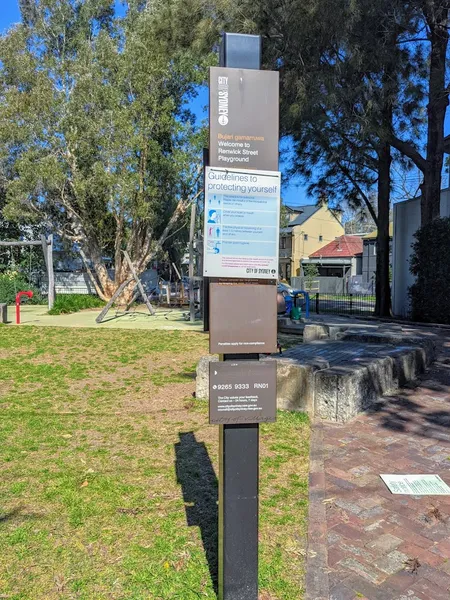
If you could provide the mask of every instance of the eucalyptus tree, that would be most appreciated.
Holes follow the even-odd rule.
[[[7,176],[5,213],[9,218],[50,223],[54,231],[79,250],[100,297],[108,300],[122,282],[129,278],[128,265],[122,258],[122,250],[127,250],[137,273],[142,272],[168,238],[192,201],[199,195],[200,158],[205,132],[196,126],[187,104],[206,77],[206,67],[213,57],[200,46],[209,28],[208,11],[201,0],[129,0],[124,17],[116,16],[113,0],[21,0],[22,22],[0,37],[0,161]],[[114,277],[108,272],[105,257],[113,258],[115,269]]]

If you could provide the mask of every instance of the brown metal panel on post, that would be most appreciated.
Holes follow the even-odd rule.
[[[271,280],[261,283],[252,281],[214,280],[210,284],[210,312],[214,317],[210,323],[210,353],[214,354],[233,353],[237,354],[260,353],[271,353],[277,351],[277,296],[276,287]]]

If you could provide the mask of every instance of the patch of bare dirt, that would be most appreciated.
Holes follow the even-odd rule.
[[[157,389],[152,383],[150,379],[151,375],[160,371],[164,377],[164,368],[167,368],[167,374],[168,378],[175,375],[180,374],[180,363],[187,362],[191,364],[195,359],[200,357],[202,353],[198,353],[198,357],[190,355],[189,359],[185,357],[174,357],[172,353],[168,352],[150,356],[144,357],[127,365],[119,366],[114,363],[114,371],[110,372],[97,367],[96,372],[83,379],[69,381],[69,392],[75,393],[85,389],[87,384],[96,383],[91,389],[101,389],[105,383],[116,384],[129,379],[136,379],[136,384],[145,385],[145,378],[148,377],[148,389],[153,392],[153,388]],[[185,377],[187,382],[194,383],[195,389],[195,374],[187,373],[181,373],[181,377]],[[45,360],[40,363],[52,363],[52,360]],[[86,363],[87,369],[91,366]],[[191,394],[194,389],[188,393]]]
[[[171,412],[176,411],[186,412],[184,402],[187,397],[191,397],[195,389],[195,382],[188,381],[185,383],[171,383],[163,387],[157,387],[149,383],[148,391],[142,390],[136,393],[131,393],[123,398],[119,410],[122,409],[127,412],[138,412],[142,413],[160,411],[165,409]]]
[[[278,598],[271,594],[269,594],[269,592],[264,591],[260,593],[258,597],[258,600],[278,600]]]
[[[4,381],[0,382],[0,398],[4,397],[5,396],[11,391],[13,387],[13,383],[11,382],[7,382]]]
[[[12,350],[8,349],[0,349],[0,360],[7,360],[12,358],[13,357],[19,356],[26,355],[30,353],[30,348],[28,347],[17,347]]]

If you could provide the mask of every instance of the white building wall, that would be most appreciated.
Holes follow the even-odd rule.
[[[420,227],[421,221],[420,198],[415,198],[410,200],[398,203],[394,205],[394,228],[393,251],[393,276],[392,295],[393,311],[394,315],[402,317],[407,317],[410,311],[410,305],[408,293],[408,289],[414,282],[414,278],[410,272],[409,268],[409,264],[411,253],[411,246],[414,240],[414,234]],[[441,216],[445,217],[450,216],[450,189],[441,190]]]
[[[91,282],[87,273],[67,272],[62,272],[56,271],[54,275],[55,279],[55,288],[56,294],[80,294],[84,295],[91,294],[96,294],[95,289]],[[143,272],[139,277],[144,286],[148,291],[158,284],[158,275],[155,269],[150,269]],[[42,293],[48,293],[48,281],[46,275],[41,282],[40,288]],[[110,277],[114,277],[114,270],[108,270]]]

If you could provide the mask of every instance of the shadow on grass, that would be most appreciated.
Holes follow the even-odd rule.
[[[22,506],[18,506],[9,511],[10,512],[2,513],[0,510],[0,523],[3,523],[13,519],[22,513],[23,509],[23,507]]]
[[[196,378],[196,372],[194,371],[192,372],[184,372],[180,374],[181,377],[187,379],[191,380],[195,380]]]
[[[203,546],[208,564],[211,578],[216,595],[218,590],[218,481],[205,444],[197,441],[193,432],[179,433],[180,440],[175,446],[175,462],[177,481],[181,486],[185,505],[186,517],[188,526],[196,526],[200,528]]]

